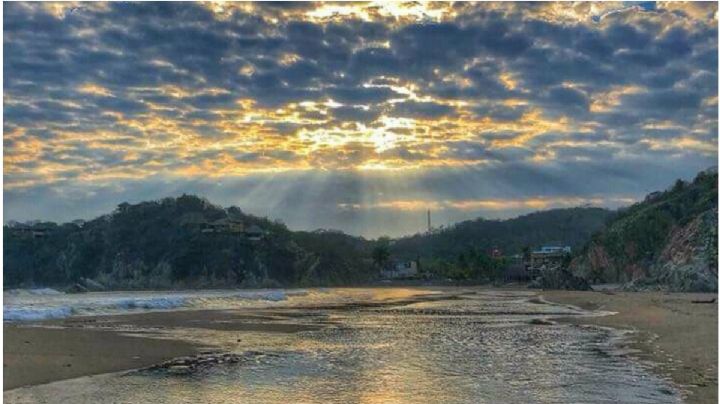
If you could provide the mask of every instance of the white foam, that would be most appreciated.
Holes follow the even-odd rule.
[[[124,298],[102,304],[103,308],[125,310],[143,309],[148,310],[167,310],[186,306],[189,299],[181,296],[174,297],[168,296],[163,297],[147,298]]]
[[[281,290],[268,290],[266,291],[256,291],[242,292],[238,293],[233,296],[234,297],[242,299],[257,300],[282,301],[287,299],[287,295],[285,291]]]
[[[268,290],[246,290],[163,292],[100,292],[81,294],[65,294],[49,289],[34,289],[33,292],[26,290],[6,291],[3,317],[3,321],[36,321],[74,316],[108,314],[122,314],[132,312],[172,310],[187,308],[230,308],[250,304],[243,302],[273,303],[287,300],[288,296],[302,296],[308,293],[303,290],[288,291],[276,289]]]
[[[72,307],[62,306],[60,307],[28,308],[11,307],[3,309],[3,320],[12,322],[17,321],[37,321],[60,318],[65,318],[71,316],[73,313]]]
[[[64,293],[51,288],[36,288],[34,289],[13,289],[5,291],[4,294],[15,295],[15,296],[20,295],[31,295],[42,296],[57,295],[61,295]]]

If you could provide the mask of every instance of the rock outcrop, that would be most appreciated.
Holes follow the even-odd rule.
[[[528,287],[532,288],[543,289],[576,290],[590,290],[591,288],[589,283],[584,278],[574,275],[567,269],[558,268],[543,271],[541,275],[530,283]]]
[[[643,201],[619,212],[604,230],[595,234],[590,242],[572,262],[570,268],[573,273],[596,283],[624,283],[626,289],[635,290],[658,289],[676,291],[714,292],[718,289],[718,270],[717,253],[718,237],[717,214],[718,176],[716,171],[703,171],[691,182],[677,181],[674,186],[666,191],[653,193]]]
[[[649,276],[630,283],[626,288],[633,289],[650,289],[659,287],[673,291],[713,292],[718,290],[717,258],[717,209],[698,216],[688,224],[673,231],[665,247],[662,251],[658,259],[651,268]]]

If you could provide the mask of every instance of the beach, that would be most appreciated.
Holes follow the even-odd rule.
[[[389,289],[382,296],[392,297],[379,302],[349,303],[300,307],[278,307],[225,310],[188,310],[77,317],[50,320],[31,324],[4,324],[4,390],[50,382],[148,367],[174,358],[200,354],[211,351],[244,352],[255,350],[274,351],[288,344],[297,344],[295,335],[305,335],[341,324],[338,315],[354,317],[355,313],[369,307],[373,310],[384,310],[385,306],[410,307],[432,305],[432,298],[426,301],[422,296],[412,297],[405,291],[397,300]],[[708,403],[717,401],[717,304],[690,303],[694,300],[713,299],[714,295],[646,293],[547,291],[532,292],[525,290],[515,292],[491,291],[485,288],[469,288],[480,293],[515,293],[524,298],[550,301],[547,311],[556,320],[574,325],[589,325],[636,331],[632,337],[632,347],[638,350],[633,356],[657,364],[651,371],[670,378],[688,394],[686,400],[690,403]],[[614,312],[614,315],[596,316],[577,315],[570,309],[568,317],[556,313],[555,305]],[[436,292],[448,293],[454,288],[439,288]]]
[[[3,388],[7,390],[22,386],[40,384],[49,382],[148,366],[179,356],[190,355],[198,348],[187,342],[125,336],[117,332],[82,329],[62,329],[5,325],[3,330],[4,334],[4,373]]]
[[[295,318],[303,315],[302,311],[279,308],[270,309],[252,306],[247,308],[232,310],[192,310],[156,311],[113,315],[83,316],[32,322],[4,323],[3,359],[4,371],[3,390],[99,374],[116,372],[146,367],[178,357],[196,354],[212,349],[252,349],[252,338],[247,338],[248,334],[255,337],[275,333],[292,333],[318,329],[321,323],[311,324],[296,322]],[[336,294],[343,296],[362,295],[376,304],[380,302],[413,301],[414,297],[428,292],[421,289],[397,288],[380,288],[367,290],[360,288],[338,289]],[[242,333],[243,338],[228,338],[224,343],[217,338],[204,345],[189,336],[182,340],[177,339],[178,334],[164,331],[180,329],[211,330]],[[324,306],[343,306],[334,301],[330,303],[320,300]]]
[[[590,324],[636,331],[632,337],[632,347],[639,351],[636,355],[657,365],[656,371],[669,377],[676,383],[684,387],[689,393],[686,398],[687,403],[716,403],[718,399],[717,393],[718,327],[718,309],[717,300],[713,303],[693,303],[693,301],[708,301],[717,298],[717,294],[667,293],[659,292],[591,292],[569,291],[544,291],[540,294],[546,299],[553,302],[572,305],[589,310],[603,310],[617,313],[609,316],[564,318],[562,321],[578,324]]]

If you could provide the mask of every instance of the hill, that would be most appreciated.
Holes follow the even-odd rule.
[[[396,239],[368,240],[331,230],[291,231],[284,224],[244,213],[237,207],[223,208],[197,196],[185,195],[179,197],[131,204],[122,203],[111,213],[86,222],[81,221],[59,224],[48,222],[10,223],[4,227],[4,287],[52,286],[65,287],[72,284],[76,290],[92,289],[100,285],[112,289],[231,287],[264,287],[361,284],[377,279],[381,269],[397,260],[420,260],[421,271],[427,276],[478,282],[503,279],[508,267],[508,260],[490,256],[490,250],[500,249],[506,256],[522,252],[524,248],[550,243],[560,243],[574,247],[581,246],[614,215],[611,211],[598,208],[559,209],[533,213],[509,220],[475,220],[463,222],[433,233]]]
[[[373,278],[378,271],[364,258],[369,256],[366,240],[334,232],[291,232],[284,224],[246,214],[236,207],[222,208],[196,196],[184,196],[134,204],[123,203],[112,213],[87,222],[15,224],[4,226],[4,286],[61,285],[78,284],[82,287],[99,283],[113,289],[173,288],[190,287],[237,287],[327,285],[362,282]]]
[[[668,190],[649,194],[643,201],[621,210],[611,220],[606,228],[593,235],[591,240],[570,265],[572,271],[595,282],[630,282],[629,288],[661,288],[676,291],[717,291],[717,237],[718,175],[716,170],[705,170],[689,183],[679,180]]]
[[[612,216],[612,212],[606,209],[591,207],[564,208],[536,212],[506,220],[488,220],[480,218],[473,220],[460,222],[445,229],[398,239],[392,246],[392,251],[395,255],[409,259],[416,257],[424,258],[437,257],[454,257],[472,250],[487,252],[495,248],[499,249],[506,255],[519,254],[525,248],[534,247],[545,244],[563,244],[574,248],[583,246],[590,238],[592,234],[602,228],[607,220]]]

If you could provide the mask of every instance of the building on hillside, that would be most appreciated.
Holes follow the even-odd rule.
[[[502,250],[497,247],[495,247],[491,249],[489,255],[493,258],[499,258],[503,257],[503,253]]]
[[[531,277],[535,277],[545,270],[555,269],[561,267],[565,259],[571,252],[571,248],[568,246],[544,246],[539,249],[535,250],[530,253],[530,260],[526,265]]]
[[[413,260],[407,261],[396,262],[392,264],[387,268],[381,272],[381,277],[384,279],[401,279],[414,278],[418,276],[418,262]]]
[[[27,224],[17,223],[10,228],[12,233],[16,236],[26,238],[44,238],[48,236],[52,229],[48,226],[46,226],[40,223],[30,224],[32,225]]]
[[[262,239],[265,235],[265,231],[263,229],[256,225],[251,225],[248,229],[244,231],[245,236],[249,239],[248,240],[254,241],[258,241]]]
[[[209,223],[209,226],[202,230],[205,232],[223,233],[230,234],[238,234],[244,232],[244,226],[243,222],[238,220],[227,218],[222,218]]]
[[[257,241],[262,239],[266,235],[266,231],[254,224],[248,227],[246,227],[243,221],[229,217],[222,218],[214,221],[207,221],[200,212],[193,212],[184,215],[181,219],[181,224],[186,227],[193,229],[202,233],[213,234],[231,234],[243,236],[252,241]]]
[[[180,221],[183,226],[192,228],[203,233],[239,234],[244,232],[244,224],[242,221],[233,219],[227,217],[211,221],[206,220],[203,214],[199,212],[191,212],[183,215]]]

